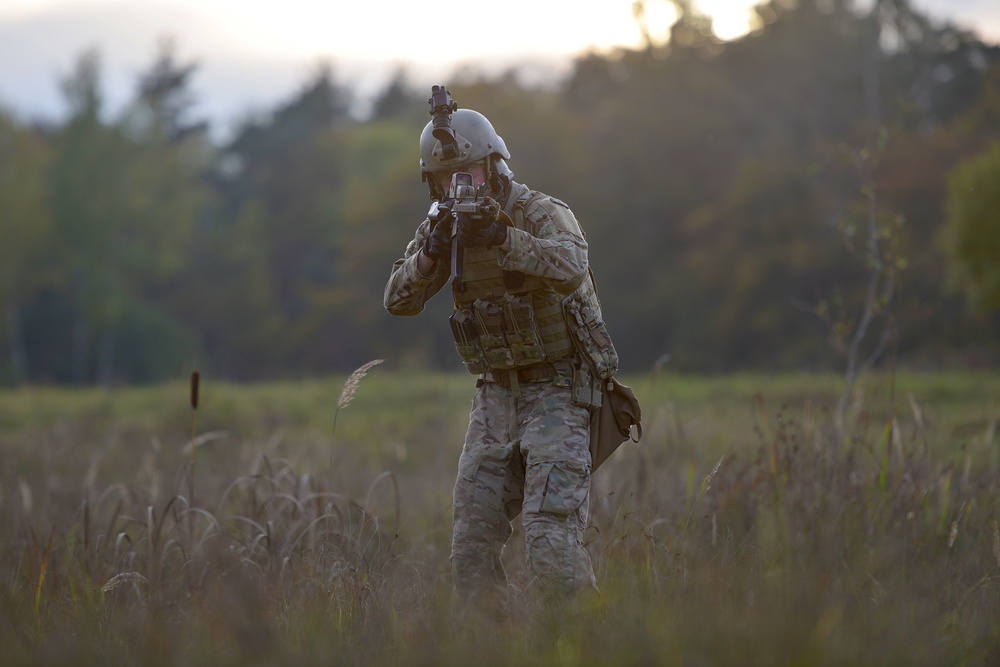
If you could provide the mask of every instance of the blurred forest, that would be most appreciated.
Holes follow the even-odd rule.
[[[773,0],[758,7],[759,27],[742,39],[723,43],[713,37],[708,20],[680,0],[681,17],[666,36],[647,34],[647,46],[610,55],[581,55],[560,83],[526,85],[516,70],[496,77],[465,69],[445,82],[460,106],[485,112],[510,147],[516,179],[568,202],[586,230],[606,316],[627,372],[662,366],[693,372],[842,369],[846,358],[923,368],[1000,366],[1000,49],[950,25],[934,23],[903,0],[877,0],[862,12],[848,0]],[[402,69],[361,118],[350,89],[338,82],[334,65],[320,65],[293,97],[247,119],[223,146],[212,140],[205,122],[195,116],[191,84],[199,64],[179,62],[169,42],[163,43],[138,81],[127,111],[109,120],[102,105],[100,51],[84,52],[61,83],[69,115],[57,127],[23,123],[0,110],[0,309],[3,313],[0,384],[150,382],[183,375],[195,366],[233,380],[312,376],[350,370],[377,356],[397,366],[461,369],[447,326],[448,296],[442,293],[419,319],[392,318],[382,310],[383,284],[430,203],[418,172],[418,135],[427,119],[427,90],[415,89]]]

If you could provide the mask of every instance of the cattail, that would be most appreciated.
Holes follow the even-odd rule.
[[[198,408],[199,398],[199,391],[200,375],[198,369],[191,372],[190,381],[190,401],[191,407],[194,411]]]
[[[192,474],[195,455],[196,445],[195,436],[197,431],[196,424],[199,399],[200,379],[199,371],[196,369],[191,372],[190,379],[189,397],[192,410],[191,417],[191,431],[190,452],[192,467]],[[193,504],[193,475],[189,478],[190,490],[190,499]]]
[[[342,409],[347,407],[353,399],[361,380],[365,377],[370,369],[384,361],[383,359],[375,359],[363,365],[353,372],[348,378],[339,397],[337,404],[338,409]]]

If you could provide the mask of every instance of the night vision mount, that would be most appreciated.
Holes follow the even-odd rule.
[[[434,156],[442,162],[454,161],[461,156],[459,145],[460,140],[468,147],[468,142],[454,131],[452,127],[452,114],[458,110],[458,104],[451,98],[450,93],[444,86],[433,85],[432,94],[428,101],[431,108],[429,113],[432,117],[432,135],[439,141],[441,148],[441,154]]]

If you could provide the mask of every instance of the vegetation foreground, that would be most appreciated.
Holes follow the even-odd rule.
[[[449,575],[450,493],[472,388],[469,377],[375,370],[368,377],[243,386],[205,383],[195,411],[182,384],[111,390],[28,389],[0,394],[0,642],[3,664],[214,665],[288,664],[415,665],[467,664],[642,665],[983,665],[1000,663],[1000,437],[1000,376],[965,374],[868,376],[859,387],[842,437],[832,417],[841,384],[834,376],[627,377],[644,404],[644,439],[639,445],[626,444],[594,477],[589,543],[602,591],[559,607],[544,606],[530,595],[516,532],[505,557],[513,588],[506,609],[475,615],[454,606]]]

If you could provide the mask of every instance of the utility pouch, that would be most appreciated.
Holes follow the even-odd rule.
[[[505,299],[505,308],[507,319],[506,337],[514,362],[518,366],[524,366],[539,363],[545,361],[545,352],[536,321],[530,298],[506,294]]]
[[[605,324],[592,307],[584,303],[574,294],[563,300],[562,305],[574,344],[581,355],[589,362],[594,373],[600,378],[605,380],[617,373],[619,359]]]
[[[603,403],[600,409],[591,412],[590,446],[592,470],[596,470],[625,440],[631,439],[636,443],[642,438],[641,411],[639,403],[632,389],[613,377],[603,383]]]
[[[470,309],[456,309],[449,319],[457,350],[470,373],[475,374],[483,373],[489,370],[489,365],[478,341],[479,335],[475,316]]]
[[[493,369],[509,369],[517,366],[512,352],[508,345],[506,335],[506,326],[503,308],[497,304],[478,298],[473,305],[480,333],[479,342],[486,361],[489,367]]]
[[[572,401],[574,405],[586,408],[600,408],[602,403],[602,389],[603,381],[596,377],[588,365],[581,362],[573,367],[572,392]]]

